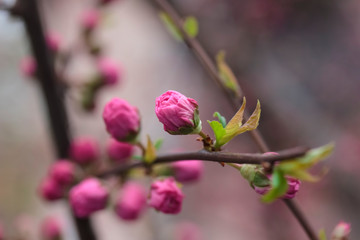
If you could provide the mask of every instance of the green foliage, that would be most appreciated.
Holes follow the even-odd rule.
[[[327,240],[327,237],[324,229],[321,229],[319,232],[319,240]]]
[[[196,18],[191,16],[190,16],[186,18],[183,26],[185,31],[189,37],[194,38],[197,36],[198,32],[198,23]]]
[[[144,158],[144,162],[148,164],[151,164],[156,158],[156,149],[149,136],[147,136],[147,146],[145,150]]]
[[[294,159],[288,161],[284,161],[280,163],[277,167],[287,175],[294,177],[300,180],[313,182],[318,181],[321,177],[311,175],[307,170],[313,166],[317,163],[324,160],[332,153],[334,148],[334,143],[329,144],[325,145],[318,148],[312,149],[305,154],[304,156]]]
[[[215,112],[213,115],[213,117],[217,117],[218,118],[220,123],[222,124],[223,128],[225,128],[227,123],[226,120],[227,119],[218,112]]]
[[[272,173],[271,185],[271,189],[262,197],[262,201],[268,203],[272,202],[278,198],[282,196],[287,192],[288,186],[287,181],[284,174],[280,169],[276,168],[275,167],[273,174]]]
[[[218,121],[208,121],[210,125],[213,130],[216,140],[215,144],[215,148],[219,149],[228,142],[236,136],[242,133],[256,129],[258,125],[260,117],[261,110],[260,106],[260,102],[258,100],[256,108],[253,113],[243,126],[242,124],[246,103],[246,97],[243,98],[243,103],[239,110],[225,127]]]
[[[159,150],[161,147],[164,141],[163,139],[159,139],[155,142],[154,146],[156,150]]]
[[[172,19],[168,14],[164,12],[160,12],[159,15],[160,18],[166,27],[167,29],[170,33],[176,40],[181,41],[183,40],[183,36],[180,29],[178,28]]]
[[[241,96],[241,91],[235,76],[231,69],[227,64],[225,60],[225,53],[224,51],[220,51],[217,55],[216,58],[217,66],[220,78],[222,79],[222,82],[226,88],[232,91],[235,95],[240,96]]]

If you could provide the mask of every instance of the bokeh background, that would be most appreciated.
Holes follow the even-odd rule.
[[[212,57],[220,50],[227,51],[227,59],[243,87],[249,102],[249,108],[253,108],[257,98],[262,102],[262,116],[259,128],[274,151],[299,145],[315,147],[332,141],[336,142],[336,151],[326,164],[331,171],[317,184],[303,183],[296,199],[313,226],[319,230],[323,227],[328,234],[341,219],[352,223],[352,239],[360,239],[360,186],[359,182],[360,158],[360,99],[359,62],[360,44],[360,2],[356,0],[293,0],[177,0],[172,2],[182,14],[196,16],[200,24],[199,39]],[[139,107],[142,116],[143,136],[147,133],[154,138],[165,138],[162,152],[169,152],[175,149],[196,150],[202,146],[191,136],[172,136],[164,132],[154,113],[155,98],[169,89],[177,90],[198,101],[205,131],[211,132],[205,120],[212,119],[213,112],[219,111],[229,119],[234,113],[225,98],[184,44],[175,41],[168,33],[159,19],[157,10],[150,0],[119,0],[104,9],[103,24],[96,33],[96,40],[105,47],[105,54],[117,60],[125,72],[124,81],[118,86],[103,91],[98,97],[98,106],[93,113],[84,113],[74,99],[77,91],[67,93],[66,102],[74,136],[94,136],[104,146],[108,137],[101,118],[102,106],[113,97],[120,97]],[[38,223],[47,215],[59,216],[66,228],[66,239],[76,239],[68,209],[65,203],[46,204],[37,197],[37,187],[55,156],[42,95],[37,82],[26,78],[20,73],[19,64],[24,56],[31,54],[22,22],[1,11],[0,16],[0,220],[8,233],[13,234],[18,227],[29,229],[29,239],[38,239]],[[199,183],[183,187],[186,196],[182,213],[177,216],[166,216],[149,209],[141,220],[130,224],[117,219],[110,209],[94,215],[94,226],[101,240],[125,239],[148,240],[174,239],[174,228],[180,222],[189,221],[197,224],[207,240],[223,239],[294,240],[306,239],[306,235],[281,201],[268,205],[262,204],[258,196],[235,170],[212,163],[205,163],[205,175]],[[77,43],[80,36],[79,16],[86,9],[94,5],[92,1],[49,0],[41,2],[44,21],[47,29],[61,35],[64,49],[69,49]],[[93,68],[93,63],[86,54],[76,54],[68,71],[74,82],[86,80]],[[247,133],[229,145],[226,150],[240,152],[258,152]]]

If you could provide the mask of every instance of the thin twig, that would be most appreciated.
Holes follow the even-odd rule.
[[[277,152],[280,154],[276,155],[250,154],[218,152],[211,152],[204,150],[193,152],[177,153],[158,156],[151,165],[168,163],[177,161],[188,160],[200,160],[207,161],[228,163],[245,164],[261,164],[266,162],[271,163],[287,160],[299,157],[304,155],[309,149],[304,147],[295,147],[297,148],[288,149]],[[98,173],[98,177],[105,178],[113,175],[117,175],[125,173],[134,168],[144,167],[149,166],[142,162],[137,162],[135,163],[131,163],[114,168],[99,174]]]
[[[191,38],[186,32],[183,27],[184,22],[182,18],[172,6],[165,0],[152,0],[164,11],[170,16],[182,34],[185,42],[191,51],[195,54],[199,61],[208,73],[217,84],[222,90],[235,110],[235,111],[239,108],[240,104],[241,96],[235,96],[228,90],[224,86],[219,75],[215,64],[211,57],[209,56],[200,43],[196,38]],[[310,239],[312,240],[316,240],[318,239],[314,231],[304,216],[294,202],[288,200],[284,202],[291,211],[302,226]],[[262,152],[268,152],[271,150],[261,134],[258,130],[254,130],[250,132],[250,134],[253,140]],[[245,117],[248,118],[249,114],[245,112]]]

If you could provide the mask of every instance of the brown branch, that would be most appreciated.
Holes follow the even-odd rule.
[[[211,57],[208,55],[198,40],[187,35],[186,31],[184,31],[183,24],[184,22],[182,18],[172,6],[165,0],[153,0],[158,6],[170,16],[183,35],[185,43],[198,59],[199,61],[211,77],[217,84],[222,90],[232,105],[235,111],[240,107],[241,96],[237,96],[233,94],[223,85],[215,64]],[[294,202],[287,200],[285,202],[287,206],[292,212],[307,234],[310,240],[314,240],[318,239],[314,231],[304,216]],[[258,130],[254,130],[249,132],[253,140],[262,152],[269,152],[270,149],[260,132]],[[245,112],[245,117],[248,118],[249,114]]]
[[[302,156],[308,151],[308,148],[302,147],[295,147],[297,148],[288,149],[278,152],[278,155],[249,154],[249,153],[242,154],[242,153],[211,152],[204,150],[194,152],[190,152],[170,154],[159,156],[156,159],[151,165],[168,163],[177,161],[188,160],[200,160],[207,161],[228,163],[245,164],[259,164],[268,163],[272,164],[276,162],[287,160]],[[109,177],[113,175],[119,175],[125,173],[134,168],[145,167],[149,166],[142,162],[138,162],[136,163],[131,163],[114,168],[99,174],[97,176],[101,178],[105,178]]]

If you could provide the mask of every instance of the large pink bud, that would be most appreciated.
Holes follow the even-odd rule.
[[[341,221],[341,222],[337,224],[337,225],[333,231],[332,233],[331,240],[348,240],[351,230],[351,225],[348,223]]]
[[[41,228],[41,234],[45,240],[59,240],[61,237],[61,225],[56,218],[51,217],[47,217],[42,223]]]
[[[159,120],[164,126],[164,130],[171,134],[177,135],[192,134],[198,134],[201,130],[201,122],[199,118],[198,108],[198,104],[194,99],[188,98],[180,93],[175,91],[170,90],[160,96],[156,99],[156,103],[155,112]]]
[[[54,52],[58,52],[60,49],[61,44],[61,40],[60,36],[56,33],[52,32],[46,35],[46,42],[49,49]]]
[[[90,9],[88,10],[83,12],[81,16],[81,24],[82,28],[86,31],[91,31],[95,29],[98,25],[100,20],[100,14],[97,9]]]
[[[20,67],[22,74],[27,77],[32,78],[36,76],[37,66],[36,60],[32,57],[28,56],[29,57],[26,57],[21,60]]]
[[[71,162],[64,159],[63,159],[54,163],[51,167],[49,173],[50,178],[51,178],[56,181],[59,185],[67,186],[71,184],[75,179],[75,169],[76,171],[75,165]]]
[[[183,183],[192,182],[197,180],[201,177],[203,170],[203,163],[202,161],[194,160],[188,160],[186,161],[181,161],[175,162],[171,165],[174,170],[175,178],[178,181]]]
[[[112,138],[108,140],[107,147],[107,154],[111,160],[116,161],[114,162],[122,163],[128,159],[130,156],[131,158],[134,149],[133,145],[123,142],[119,142],[116,140]]]
[[[100,76],[103,82],[107,85],[115,85],[120,79],[121,81],[121,72],[122,72],[117,63],[111,59],[102,57],[104,58],[102,58],[98,59],[97,64],[99,70]]]
[[[169,214],[178,214],[181,210],[183,197],[184,197],[180,189],[173,178],[168,178],[163,180],[158,180],[152,183],[151,188],[149,205],[159,211]]]
[[[70,153],[71,159],[80,164],[87,164],[91,163],[95,161],[99,158],[99,148],[98,144],[96,140],[90,137],[80,137],[73,140],[70,147]]]
[[[64,196],[64,186],[61,185],[51,177],[46,177],[41,183],[39,188],[39,192],[41,196],[44,200],[50,201],[54,201],[60,199]]]
[[[144,210],[146,206],[146,193],[144,188],[140,185],[136,183],[132,182],[130,183],[126,183],[121,192],[121,193],[118,197],[115,208],[116,214],[121,218],[125,220],[136,220]]]
[[[119,141],[128,142],[134,141],[139,133],[140,127],[140,119],[137,108],[132,106],[126,101],[118,98],[114,98],[109,102],[106,105],[103,112],[103,117],[106,127],[107,131],[109,132],[111,136]]]
[[[295,197],[297,192],[299,191],[301,182],[300,181],[300,180],[290,177],[286,177],[288,186],[288,189],[285,195],[281,197],[284,199],[291,199]],[[271,188],[271,186],[265,187],[260,187],[254,186],[254,190],[259,194],[263,195],[267,193]]]
[[[91,178],[84,180],[70,190],[69,196],[70,204],[76,216],[81,218],[90,216],[94,212],[104,209],[106,206],[108,198],[108,191],[103,187],[98,179],[94,178]]]

